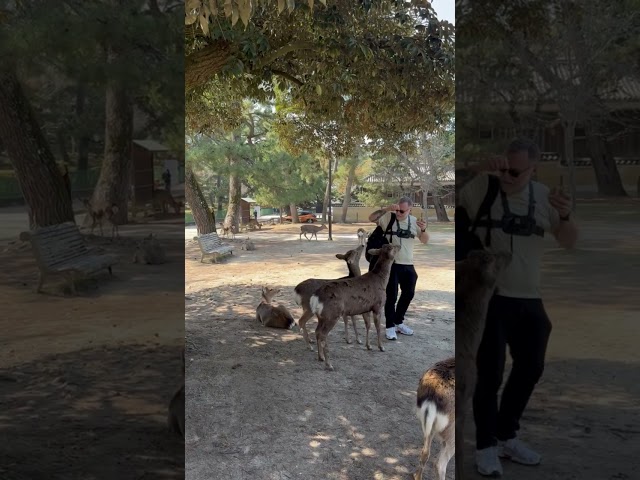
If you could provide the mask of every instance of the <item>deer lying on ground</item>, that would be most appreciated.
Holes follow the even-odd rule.
[[[429,458],[431,445],[434,437],[438,437],[442,443],[437,462],[438,480],[445,480],[448,463],[455,453],[455,356],[446,360],[438,362],[430,369],[426,371],[420,381],[417,392],[417,414],[424,434],[424,442],[419,461],[419,465],[414,475],[414,480],[422,480],[424,468]]]
[[[308,279],[297,285],[294,290],[296,303],[302,307],[303,312],[298,322],[298,326],[302,330],[303,336],[307,345],[312,352],[313,350],[306,326],[307,321],[314,315],[309,304],[310,297],[322,286],[330,282],[334,281],[334,279]],[[345,260],[350,274],[346,277],[342,277],[336,280],[361,276],[361,270],[359,264],[364,246],[360,246],[355,249],[347,251],[345,254],[336,254],[336,258]],[[369,312],[362,315],[365,321],[366,333],[366,348],[370,350],[369,335],[371,320]],[[348,317],[344,316],[345,332],[345,341],[350,344],[348,329]],[[357,343],[362,344],[358,336],[355,316],[351,316],[353,326]],[[378,346],[381,351],[385,351],[381,341],[381,333],[378,329]]]
[[[327,335],[335,325],[340,317],[358,315],[373,312],[376,328],[379,332],[381,318],[386,300],[386,287],[389,279],[391,266],[400,247],[388,244],[378,249],[370,249],[369,254],[380,256],[372,270],[359,277],[350,278],[329,282],[317,290],[311,297],[309,302],[312,312],[318,316],[318,325],[316,329],[316,339],[318,346],[318,359],[325,362],[327,370],[334,370],[328,356]]]
[[[183,348],[182,355],[182,370],[183,376],[181,388],[175,393],[170,402],[169,407],[168,422],[170,430],[183,437],[184,439],[185,431],[185,353]]]
[[[310,241],[314,236],[318,241],[317,233],[322,230],[328,228],[324,223],[320,226],[312,225],[308,224],[300,225],[300,233],[299,237],[301,242],[301,237],[304,233],[305,238]],[[311,235],[311,238],[307,237],[307,233]]]
[[[271,289],[267,287],[262,287],[261,301],[256,310],[256,320],[266,327],[287,329],[291,329],[295,324],[295,320],[289,311],[282,305],[273,306],[271,303],[272,299],[281,291],[278,289]]]
[[[458,452],[456,463],[456,480],[464,480],[463,459],[463,448],[464,442],[463,435],[465,414],[474,392],[477,374],[476,367],[476,358],[486,323],[486,318],[489,302],[494,292],[496,283],[500,274],[511,261],[511,254],[506,253],[492,254],[483,250],[475,250],[470,252],[466,259],[456,262],[456,360],[458,367],[458,375],[456,389],[456,408],[455,447]]]
[[[368,232],[362,228],[357,229],[357,233],[359,245],[365,246],[368,236]]]
[[[153,265],[162,264],[166,262],[166,256],[162,247],[156,238],[151,234],[150,234],[137,244],[133,259],[133,263],[137,263]]]

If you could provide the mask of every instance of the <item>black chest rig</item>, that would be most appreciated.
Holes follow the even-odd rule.
[[[493,228],[500,229],[505,233],[511,235],[511,245],[513,248],[513,236],[527,236],[536,235],[544,238],[544,229],[536,224],[535,215],[535,203],[534,191],[532,181],[529,184],[529,196],[528,211],[526,215],[516,215],[512,213],[509,207],[507,198],[505,193],[500,188],[500,193],[503,210],[503,217],[499,220],[492,220],[490,206],[486,211],[486,218],[481,218],[479,215],[473,225],[473,230],[479,226],[486,227],[485,245],[490,246],[490,233]]]

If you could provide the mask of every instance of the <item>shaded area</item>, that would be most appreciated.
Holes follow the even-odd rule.
[[[19,480],[102,478],[137,479],[183,479],[184,465],[183,441],[168,431],[166,420],[168,402],[181,380],[180,348],[174,347],[121,346],[84,349],[60,355],[46,356],[10,369],[0,369],[0,382],[3,392],[0,402],[0,456],[3,460],[0,465],[0,477]]]

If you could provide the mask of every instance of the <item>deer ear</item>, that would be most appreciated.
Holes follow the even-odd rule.
[[[369,255],[375,256],[379,255],[380,249],[369,249],[368,251]]]
[[[340,259],[345,260],[346,258],[344,254],[336,254],[336,258]]]

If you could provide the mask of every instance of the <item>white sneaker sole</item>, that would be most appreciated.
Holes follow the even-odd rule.
[[[503,452],[499,453],[499,458],[501,458],[506,459],[518,464],[528,466],[536,466],[540,465],[541,461],[541,460],[536,461],[538,462],[529,462],[517,457],[514,457],[506,453]]]

